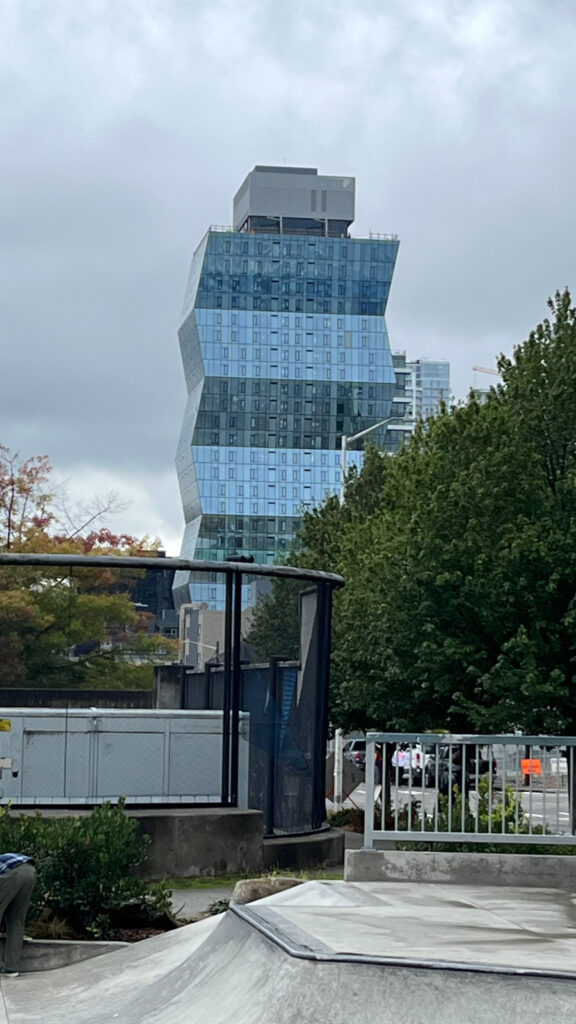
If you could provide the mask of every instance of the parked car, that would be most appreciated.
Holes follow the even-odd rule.
[[[343,756],[361,770],[365,770],[366,752],[366,740],[363,738],[355,738],[345,741],[343,747]]]
[[[425,769],[425,786],[434,788],[438,782],[438,788],[441,793],[447,794],[451,785],[458,787],[461,792],[473,788],[477,776],[486,775],[491,771],[494,778],[497,770],[497,763],[489,749],[480,750],[477,764],[474,746],[464,747],[465,768],[463,778],[462,763],[462,747],[459,743],[451,745],[440,745],[435,752],[430,754]]]
[[[397,747],[392,756],[391,764],[393,769],[399,768],[399,781],[404,782],[408,781],[417,786],[422,784],[423,774],[428,763],[431,752],[435,748],[428,746],[424,747],[418,743],[402,744]]]

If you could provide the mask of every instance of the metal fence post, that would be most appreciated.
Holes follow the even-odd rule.
[[[311,762],[312,772],[312,814],[314,827],[320,828],[326,819],[325,788],[325,765],[328,734],[330,654],[331,642],[331,590],[321,581],[317,584],[316,625],[316,670],[315,674],[316,690],[316,704],[315,731]]]
[[[241,624],[242,602],[242,572],[235,572],[233,580],[233,624],[232,657],[231,718],[230,726],[231,730],[230,777],[230,791],[229,798],[231,806],[237,806],[238,802],[239,741],[240,715],[241,661]]]
[[[364,849],[371,850],[374,846],[374,783],[375,761],[375,738],[374,734],[368,733],[366,737],[365,783],[366,787],[364,824]]]
[[[185,710],[187,706],[187,678],[186,665],[182,664],[180,667],[180,675],[179,679],[180,689],[180,710]]]
[[[335,811],[339,812],[342,808],[343,767],[343,752],[342,729],[338,728],[335,730],[334,743],[334,787],[333,800]]]
[[[204,670],[203,702],[203,710],[210,710],[212,706],[212,673],[211,666],[207,663],[205,663]]]
[[[270,712],[270,724],[268,734],[268,745],[266,791],[266,813],[265,830],[267,835],[272,835],[274,831],[276,795],[276,773],[278,750],[278,726],[279,722],[278,689],[279,663],[282,659],[277,656],[271,656],[270,662],[269,704]]]
[[[224,670],[222,716],[222,767],[221,796],[222,804],[228,804],[230,799],[230,726],[232,646],[233,589],[232,575],[226,575],[226,582],[225,620],[224,629]]]

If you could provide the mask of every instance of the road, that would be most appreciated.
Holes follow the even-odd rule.
[[[568,792],[553,792],[545,793],[536,791],[531,792],[525,791],[520,793],[522,810],[528,815],[533,827],[546,825],[553,834],[569,833],[570,829],[570,817],[568,811]],[[432,814],[435,806],[435,794],[433,790],[413,787],[411,793],[412,803],[423,804],[426,814]],[[392,793],[393,807],[403,808],[409,804],[410,792],[407,786],[393,787]],[[365,783],[361,783],[344,803],[345,807],[356,806],[364,810],[365,802]],[[473,814],[476,806],[476,792],[470,791],[470,808]],[[501,791],[495,791],[494,796],[495,806],[501,801]]]

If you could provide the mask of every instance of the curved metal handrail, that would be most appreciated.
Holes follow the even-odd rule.
[[[336,588],[344,587],[345,581],[341,575],[317,570],[302,569],[297,567],[277,565],[266,565],[241,561],[196,560],[179,557],[163,557],[61,554],[1,552],[0,557],[0,565],[12,565],[29,566],[33,565],[82,567],[137,568],[161,571],[168,569],[196,572],[218,572],[227,575],[234,575],[240,573],[248,575],[291,578],[312,582],[325,582]]]

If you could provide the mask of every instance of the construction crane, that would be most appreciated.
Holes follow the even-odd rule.
[[[479,373],[489,374],[498,377],[502,376],[499,371],[495,369],[476,366],[472,367],[474,374]],[[476,390],[476,378],[474,378],[474,387]]]

